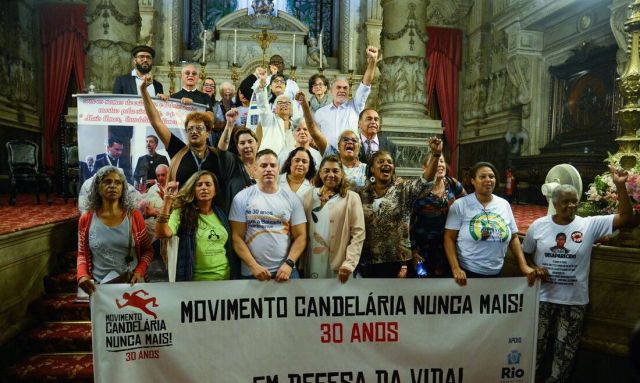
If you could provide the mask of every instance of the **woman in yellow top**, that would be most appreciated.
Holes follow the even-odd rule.
[[[230,266],[229,262],[230,248],[229,236],[230,232],[228,220],[223,211],[214,204],[216,194],[219,189],[217,178],[212,172],[203,170],[197,172],[190,177],[179,193],[175,194],[179,185],[175,182],[169,182],[164,197],[164,203],[161,213],[156,222],[156,237],[161,238],[171,238],[174,234],[180,237],[178,249],[175,280],[180,281],[227,280],[230,276]],[[172,206],[174,210],[169,214]]]

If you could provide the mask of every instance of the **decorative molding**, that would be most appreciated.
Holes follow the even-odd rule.
[[[414,52],[414,47],[415,43],[414,36],[418,35],[417,36],[425,45],[428,41],[428,36],[426,31],[422,30],[418,27],[415,14],[416,8],[416,4],[412,2],[408,4],[409,14],[407,19],[407,23],[403,27],[403,28],[395,32],[391,32],[387,31],[383,24],[381,35],[385,38],[389,40],[397,40],[403,37],[408,32],[410,38],[409,43],[409,50]]]
[[[131,16],[127,16],[120,12],[110,0],[100,0],[100,2],[96,7],[92,13],[86,15],[85,18],[87,24],[91,24],[96,21],[99,17],[103,17],[103,25],[105,35],[109,34],[109,17],[112,16],[120,23],[126,25],[132,25],[141,26],[141,19],[139,14],[135,14]]]
[[[382,105],[386,103],[416,103],[423,104],[425,99],[425,83],[427,63],[424,58],[408,56],[401,57],[397,56],[383,59],[380,64],[381,77],[380,82],[380,100]]]
[[[473,0],[432,0],[427,8],[427,20],[429,25],[455,25],[463,21],[475,3]]]

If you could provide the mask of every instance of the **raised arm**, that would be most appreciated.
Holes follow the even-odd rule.
[[[612,174],[612,178],[617,190],[618,200],[618,208],[617,212],[614,216],[613,225],[614,230],[623,226],[633,218],[633,208],[626,188],[626,184],[629,175],[627,171],[610,165],[609,168]]]
[[[433,180],[437,172],[437,168],[438,162],[441,156],[443,147],[442,140],[436,137],[430,137],[428,140],[428,145],[430,149],[429,158],[425,167],[423,175],[429,181]]]
[[[163,205],[156,221],[155,233],[156,237],[163,239],[172,237],[174,233],[171,229],[168,224],[168,220],[170,215],[172,203],[175,197],[176,192],[178,188],[178,182],[172,181],[167,184],[165,192],[164,191]]]
[[[239,114],[236,108],[233,108],[226,113],[226,123],[225,128],[219,141],[218,142],[218,149],[221,151],[227,151],[230,143],[232,133],[234,126]]]
[[[161,121],[160,115],[151,98],[147,90],[148,86],[152,85],[153,81],[151,75],[145,75],[142,83],[140,89],[145,111],[150,122],[156,133],[165,146],[168,147],[171,136],[171,133],[167,126]]]
[[[374,78],[376,66],[378,59],[378,53],[379,55],[378,48],[372,46],[368,46],[366,51],[367,57],[367,67],[364,74],[362,78],[362,83],[368,86],[372,84]]]
[[[301,107],[303,112],[304,119],[310,134],[317,146],[322,156],[323,155],[328,145],[327,140],[318,127],[313,118],[312,112],[308,102],[306,98],[306,94],[302,91],[300,91],[296,94],[295,99],[300,102]]]

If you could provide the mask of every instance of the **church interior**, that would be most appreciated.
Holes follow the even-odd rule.
[[[3,3],[0,16],[0,290],[0,382],[37,381],[92,381],[91,330],[87,305],[74,303],[76,282],[74,273],[78,215],[75,203],[78,187],[69,158],[74,147],[77,158],[76,93],[110,94],[115,77],[131,72],[131,49],[143,44],[155,48],[152,76],[172,93],[180,89],[180,67],[193,62],[201,76],[238,84],[277,53],[284,59],[285,73],[306,91],[310,76],[320,72],[330,80],[344,76],[355,89],[366,69],[366,46],[373,45],[381,51],[367,106],[377,109],[382,121],[381,134],[398,146],[397,171],[401,177],[420,175],[427,137],[442,136],[451,175],[468,184],[467,170],[478,161],[491,161],[499,171],[497,193],[508,197],[530,221],[546,213],[547,199],[540,191],[552,167],[570,163],[580,175],[583,198],[596,178],[607,171],[608,160],[640,175],[640,90],[640,0],[271,0],[272,15],[250,14],[251,0],[13,0]],[[629,338],[640,315],[640,229],[634,229],[595,247],[591,264],[589,308],[572,382],[625,382],[634,379],[629,359]],[[20,190],[12,205],[12,173],[9,144],[17,139],[35,143],[35,158],[41,191],[37,204],[32,188]],[[640,209],[640,176],[635,177],[639,200],[633,200]],[[507,259],[507,269],[518,275],[513,259]]]

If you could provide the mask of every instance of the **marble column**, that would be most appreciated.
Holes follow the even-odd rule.
[[[419,173],[421,160],[427,152],[425,141],[428,136],[442,134],[441,121],[433,120],[427,115],[425,87],[427,63],[425,57],[428,38],[426,34],[426,12],[427,0],[381,0],[383,19],[381,38],[382,58],[379,64],[381,74],[379,80],[379,110],[382,120],[382,133],[399,146],[397,162],[399,166],[398,173],[402,175],[414,175]]]
[[[85,76],[87,87],[91,84],[95,85],[96,92],[107,92],[111,91],[115,77],[131,71],[131,50],[138,42],[141,25],[141,20],[138,7],[138,3],[126,0],[112,0],[105,2],[98,0],[89,0],[87,9],[88,41],[87,63]]]
[[[427,1],[423,0],[402,1],[398,0],[382,0],[381,4],[383,9],[383,25],[381,37],[383,58],[380,64],[381,78],[380,91],[380,113],[384,115],[401,116],[408,116],[416,118],[422,118],[426,117],[425,96],[425,83],[427,63],[425,57],[428,38],[425,31],[426,27],[426,18],[424,12],[420,11],[426,7]]]
[[[546,130],[537,128],[545,125],[544,114],[544,109],[549,107],[544,96],[543,98],[544,87],[548,82],[548,72],[544,70],[542,61],[543,39],[543,32],[522,30],[515,28],[507,28],[508,40],[507,63],[506,69],[510,80],[517,88],[517,100],[521,106],[521,119],[520,130],[528,133],[530,143],[522,155],[538,155],[538,149],[546,144]]]

